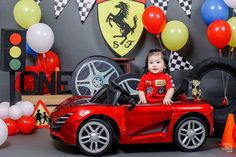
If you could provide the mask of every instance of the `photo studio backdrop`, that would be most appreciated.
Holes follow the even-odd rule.
[[[99,5],[95,2],[88,16],[85,18],[81,16],[78,10],[78,5],[76,0],[70,0],[61,13],[55,12],[54,9],[54,0],[41,0],[39,5],[42,12],[42,18],[40,22],[45,23],[51,27],[55,37],[52,49],[60,58],[61,63],[60,63],[62,71],[72,71],[78,63],[88,56],[95,55],[103,55],[112,58],[120,56],[112,50],[105,40],[103,34],[100,29],[98,10]],[[189,33],[189,38],[186,44],[178,53],[190,62],[193,66],[205,59],[212,57],[219,57],[218,51],[215,47],[211,45],[207,38],[206,32],[207,30],[207,26],[201,16],[201,8],[205,0],[192,1],[191,18],[188,12],[184,12],[180,5],[178,0],[170,0],[168,4],[168,8],[166,12],[167,22],[173,20],[178,20],[182,22],[187,26]],[[160,44],[155,35],[151,34],[147,30],[143,29],[140,39],[135,47],[127,54],[123,57],[132,58],[136,58],[132,63],[132,71],[140,74],[143,72],[143,68],[147,52],[151,49],[156,47],[161,48]],[[15,22],[13,14],[13,9],[18,0],[0,0],[0,28],[15,29],[21,29]],[[207,75],[203,80],[204,88],[209,89],[210,92],[207,96],[212,98],[217,97],[217,91],[222,90],[223,92],[221,73],[217,74],[213,72]],[[0,71],[0,101],[9,101],[9,76],[7,72]],[[188,75],[189,71],[175,71],[170,74],[174,77],[175,85],[179,87],[184,77]],[[26,57],[26,65],[33,65],[35,62],[34,58],[30,57]],[[230,84],[235,83],[231,78],[229,81],[229,89],[230,93],[236,92]],[[146,7],[153,5],[149,0],[147,0],[145,6]],[[223,53],[228,53],[228,48],[224,48]],[[215,85],[212,86],[213,81]],[[213,74],[216,77],[212,77]]]

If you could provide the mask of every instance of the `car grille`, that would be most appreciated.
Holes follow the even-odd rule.
[[[54,131],[59,132],[63,125],[69,117],[73,115],[73,113],[69,113],[67,114],[63,116],[62,116],[54,121],[50,118],[49,119],[49,125],[53,132]]]

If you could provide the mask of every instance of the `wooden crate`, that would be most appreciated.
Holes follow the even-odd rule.
[[[22,95],[22,101],[29,101],[33,103],[35,105],[37,104],[38,100],[42,100],[44,102],[48,109],[50,113],[52,112],[57,105],[66,99],[73,96],[73,95],[68,94],[66,95]]]

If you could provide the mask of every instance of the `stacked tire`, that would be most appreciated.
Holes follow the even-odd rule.
[[[233,76],[234,81],[236,81],[236,65],[230,60],[222,58],[209,58],[205,60],[204,60],[195,66],[192,70],[189,75],[189,78],[197,80],[201,80],[206,74],[212,71],[219,70],[225,72],[227,72],[232,78]],[[231,113],[236,113],[236,95],[226,106],[219,108],[215,108],[214,115],[214,125],[215,131],[214,135],[219,138],[222,134],[224,130],[224,129],[228,114]],[[211,84],[211,86],[214,86],[214,84]],[[213,105],[214,107],[214,104],[210,104]]]

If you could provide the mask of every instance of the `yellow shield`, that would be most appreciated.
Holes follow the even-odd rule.
[[[100,28],[103,35],[103,36],[110,47],[117,53],[121,56],[125,55],[132,50],[137,43],[142,33],[143,29],[142,18],[142,14],[144,10],[145,6],[143,2],[131,0],[106,0],[108,1],[103,1],[99,3],[98,4],[98,16]]]

